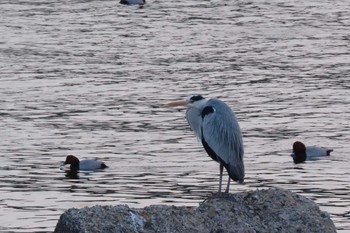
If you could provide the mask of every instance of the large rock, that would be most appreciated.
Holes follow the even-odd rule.
[[[100,233],[139,232],[146,233],[150,232],[169,233],[211,233],[242,232],[246,233],[255,232],[279,232],[305,232],[309,233],[316,232],[324,233],[331,232],[336,232],[334,224],[327,213],[320,211],[319,207],[312,201],[304,197],[282,189],[271,188],[267,190],[258,190],[244,193],[214,195],[206,200],[197,207],[179,207],[163,205],[154,205],[140,209],[130,208],[126,205],[110,206],[100,206],[88,207],[80,209],[70,209],[61,215],[56,227],[55,233]]]

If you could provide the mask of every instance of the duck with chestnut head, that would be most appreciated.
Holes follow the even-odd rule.
[[[314,160],[320,157],[329,156],[330,156],[330,153],[334,150],[329,148],[314,146],[305,146],[305,144],[299,141],[297,141],[293,143],[293,151],[291,155],[293,159],[294,163],[302,163],[309,160]]]
[[[108,167],[105,163],[96,159],[93,159],[79,160],[76,156],[72,155],[68,155],[65,160],[64,164],[70,164],[70,170],[73,171],[77,171],[81,170],[86,171],[93,171],[101,169],[104,169]]]

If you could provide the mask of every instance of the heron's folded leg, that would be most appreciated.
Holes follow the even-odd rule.
[[[220,163],[220,172],[219,187],[219,193],[221,193],[222,178],[223,174],[223,164]]]
[[[229,191],[230,183],[231,179],[232,178],[228,177],[228,181],[227,186],[225,192],[228,193]]]

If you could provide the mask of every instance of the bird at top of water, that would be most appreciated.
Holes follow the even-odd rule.
[[[302,163],[308,160],[314,160],[320,157],[329,156],[333,149],[326,148],[322,147],[312,146],[307,146],[306,148],[305,144],[299,141],[297,141],[293,143],[293,151],[291,155],[293,159],[294,163]]]
[[[214,160],[219,163],[220,174],[219,185],[219,194],[221,191],[223,171],[224,166],[229,176],[225,192],[229,192],[230,182],[231,179],[240,183],[244,182],[245,171],[243,158],[244,152],[242,134],[234,112],[225,102],[215,98],[205,98],[200,95],[193,95],[188,97],[183,101],[177,101],[168,103],[167,106],[175,107],[176,106],[187,106],[186,117],[188,123],[198,139],[201,141],[204,148],[208,155]]]
[[[73,155],[68,155],[65,160],[64,164],[70,164],[70,167],[71,171],[76,171],[80,170],[89,171],[94,171],[99,169],[103,169],[108,167],[105,163],[96,159],[92,159],[80,160],[76,157]]]
[[[143,5],[147,2],[144,0],[121,0],[120,3],[120,4],[129,5]]]

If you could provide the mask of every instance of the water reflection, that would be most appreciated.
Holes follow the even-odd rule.
[[[69,171],[71,170],[65,172],[65,177],[68,179],[79,179],[78,171]]]

